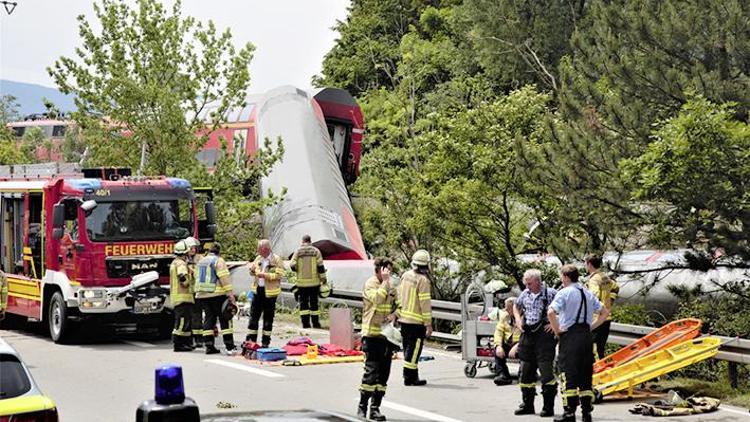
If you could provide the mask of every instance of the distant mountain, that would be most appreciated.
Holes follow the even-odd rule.
[[[41,85],[18,82],[6,80],[0,80],[0,95],[12,95],[20,105],[18,112],[22,117],[29,114],[36,113],[41,113],[46,111],[42,100],[45,98],[54,103],[60,111],[67,112],[75,110],[74,100],[72,95],[66,95],[54,88],[46,87]]]

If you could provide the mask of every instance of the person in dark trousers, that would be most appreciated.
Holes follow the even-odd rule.
[[[426,385],[426,381],[419,378],[418,369],[418,363],[426,337],[432,336],[431,285],[428,277],[430,256],[426,250],[417,250],[412,257],[411,263],[412,269],[403,274],[399,287],[397,316],[401,326],[404,353],[403,376],[405,386],[421,386]]]
[[[203,309],[205,317],[203,327],[203,342],[206,348],[206,354],[214,354],[220,352],[215,346],[213,331],[218,319],[221,330],[220,331],[228,354],[232,354],[237,350],[234,342],[232,320],[225,317],[222,308],[224,303],[227,299],[232,303],[236,303],[233,293],[229,270],[224,259],[219,256],[221,249],[219,243],[214,243],[209,250],[209,254],[203,258],[197,263],[195,276],[196,280],[195,286],[197,299]]]
[[[324,262],[322,254],[319,249],[312,245],[310,235],[304,235],[302,239],[302,245],[294,253],[290,261],[290,266],[291,270],[296,272],[296,283],[298,290],[301,323],[303,328],[310,328],[312,323],[312,328],[321,328],[320,322],[319,297],[321,284],[326,283]]]
[[[262,238],[258,243],[258,254],[253,262],[249,264],[250,273],[254,278],[251,288],[254,294],[251,306],[251,313],[248,326],[248,333],[245,341],[257,342],[260,318],[262,313],[263,319],[262,347],[266,348],[270,345],[277,297],[281,294],[281,279],[285,273],[282,259],[277,255],[272,253],[270,241]]]
[[[557,387],[557,383],[553,371],[553,364],[555,357],[556,340],[547,316],[548,307],[557,293],[555,289],[547,287],[543,284],[540,270],[530,269],[524,273],[523,281],[526,288],[517,298],[514,310],[517,327],[521,332],[517,352],[520,363],[520,371],[519,384],[522,394],[522,403],[513,414],[520,415],[536,414],[534,404],[536,393],[537,370],[541,376],[543,403],[543,408],[539,415],[543,417],[554,417],[554,403]]]
[[[368,402],[370,406],[370,420],[385,421],[386,417],[380,413],[380,406],[386,391],[387,384],[391,369],[394,347],[382,334],[381,329],[386,322],[391,321],[396,317],[393,313],[396,295],[396,291],[391,284],[392,262],[386,258],[376,258],[374,262],[375,274],[366,281],[363,292],[362,334],[362,349],[365,354],[365,364],[364,373],[360,387],[360,400],[357,413],[359,417],[367,418]]]
[[[552,327],[559,339],[559,362],[564,412],[554,422],[576,422],[575,412],[580,402],[584,422],[590,422],[594,395],[592,388],[592,379],[594,358],[592,329],[595,329],[603,323],[609,314],[609,310],[603,306],[597,297],[578,283],[579,275],[578,269],[573,265],[564,265],[561,269],[561,277],[564,288],[558,293],[549,308],[548,315]],[[598,313],[597,319],[593,320],[594,312]]]
[[[184,352],[194,350],[191,344],[192,324],[192,316],[194,304],[194,298],[193,289],[194,281],[193,276],[188,267],[187,260],[188,248],[185,241],[178,241],[174,247],[175,258],[170,265],[170,301],[173,307],[175,321],[174,328],[172,332],[173,338],[173,350],[176,352]]]
[[[585,258],[586,270],[590,276],[586,286],[593,295],[597,297],[604,307],[609,310],[610,316],[597,328],[593,332],[594,343],[596,347],[597,359],[603,359],[606,354],[606,346],[611,324],[611,310],[613,305],[619,294],[619,285],[601,270],[602,260],[600,256],[591,254]],[[598,313],[594,313],[594,319],[598,318]]]
[[[192,324],[192,345],[196,348],[203,348],[203,309],[199,305],[194,306],[191,320]],[[200,241],[193,237],[189,237],[184,240],[188,247],[187,262],[188,267],[192,275],[194,275],[198,263],[203,257],[203,255],[199,253],[200,247]]]

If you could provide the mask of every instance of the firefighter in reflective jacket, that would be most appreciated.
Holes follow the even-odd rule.
[[[192,319],[192,333],[193,347],[198,348],[203,347],[203,311],[201,307],[197,305],[193,307]],[[191,273],[195,274],[197,264],[203,257],[203,255],[199,253],[200,241],[193,237],[189,237],[184,240],[188,248],[187,263]]]
[[[578,283],[579,273],[575,265],[563,265],[560,271],[564,288],[558,292],[548,310],[549,321],[555,333],[559,338],[559,347],[558,360],[559,364],[564,413],[555,419],[555,422],[576,422],[575,410],[580,402],[584,422],[590,422],[594,395],[592,388],[592,376],[594,359],[592,329],[596,329],[608,316],[609,312],[593,294]],[[592,318],[595,312],[599,314],[597,318]]]
[[[431,291],[430,282],[428,278],[430,255],[426,250],[419,250],[414,253],[411,262],[412,269],[403,274],[399,287],[397,316],[401,326],[404,354],[403,378],[405,386],[418,386],[425,385],[426,381],[419,379],[418,372],[418,361],[422,351],[424,340],[432,334]]]
[[[323,264],[323,258],[320,250],[311,244],[311,239],[309,235],[304,235],[302,239],[302,245],[294,253],[290,262],[290,269],[296,272],[296,283],[298,290],[300,306],[300,315],[303,328],[310,328],[311,324],[313,328],[320,328],[320,314],[318,298],[320,291],[320,285],[326,283],[325,272],[325,268]]]
[[[388,320],[392,320],[396,316],[393,315],[396,292],[391,285],[391,278],[392,262],[386,258],[378,258],[374,260],[375,275],[366,281],[363,292],[362,341],[362,349],[365,354],[365,367],[360,390],[360,400],[358,408],[358,417],[367,418],[367,408],[370,403],[370,420],[384,421],[387,419],[380,412],[380,406],[385,393],[388,379],[390,374],[392,358],[394,347],[381,333],[381,328]]]
[[[517,344],[520,338],[520,332],[515,326],[513,310],[515,303],[515,298],[511,297],[504,300],[505,309],[498,312],[498,320],[493,338],[493,343],[495,347],[495,361],[496,375],[493,382],[497,385],[508,385],[512,383],[512,380],[507,363],[508,358],[514,345]]]
[[[196,269],[196,297],[203,310],[205,317],[203,323],[203,341],[206,348],[206,354],[214,354],[219,352],[214,343],[213,331],[218,318],[221,334],[228,354],[234,353],[236,349],[234,342],[232,320],[225,317],[222,308],[225,300],[235,303],[229,271],[225,261],[220,256],[220,247],[219,243],[214,243],[209,250],[209,254],[198,262]]]
[[[262,238],[258,243],[258,254],[253,262],[249,264],[250,273],[254,278],[251,288],[254,294],[251,308],[251,312],[246,340],[257,342],[260,317],[263,315],[262,347],[269,347],[271,339],[276,301],[281,292],[280,282],[285,272],[282,259],[277,255],[272,253],[270,241]]]
[[[602,258],[597,255],[588,255],[585,259],[586,269],[590,276],[587,283],[587,287],[593,295],[597,297],[604,306],[611,312],[612,307],[619,294],[619,285],[601,270]],[[592,332],[597,356],[599,360],[605,358],[605,350],[610,330],[611,322],[611,314],[605,322]],[[598,313],[594,313],[594,319],[597,319]]]
[[[191,340],[192,314],[194,305],[193,286],[194,282],[192,273],[188,267],[187,260],[188,247],[184,241],[178,241],[174,247],[175,258],[170,265],[170,300],[173,307],[175,322],[173,333],[174,352],[183,352],[192,351]]]
[[[4,272],[0,269],[0,322],[5,318],[5,313],[7,309],[8,293],[8,283],[7,278]]]

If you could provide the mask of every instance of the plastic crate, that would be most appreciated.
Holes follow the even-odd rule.
[[[261,348],[256,351],[256,355],[258,360],[265,361],[272,361],[285,360],[287,356],[286,350],[279,348]]]

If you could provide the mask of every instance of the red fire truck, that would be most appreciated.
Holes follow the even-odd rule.
[[[171,319],[168,298],[168,273],[175,241],[192,235],[204,242],[211,241],[216,229],[213,204],[209,189],[195,189],[185,179],[162,177],[131,177],[129,169],[77,169],[70,164],[50,163],[37,165],[0,166],[0,267],[7,275],[9,283],[8,314],[16,318],[25,318],[46,322],[52,339],[56,342],[64,341],[79,321],[94,320],[112,326],[121,332],[160,328],[162,335],[171,331]]]

